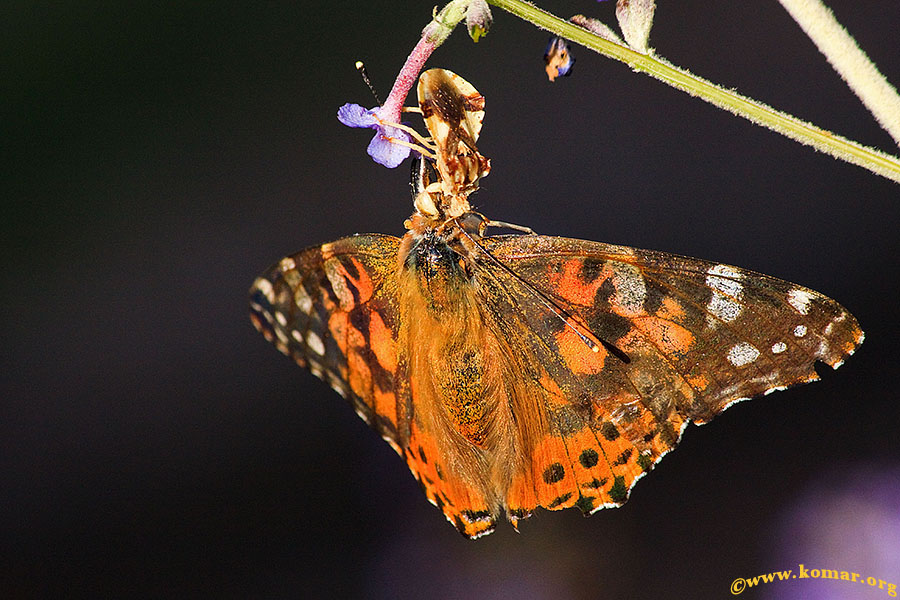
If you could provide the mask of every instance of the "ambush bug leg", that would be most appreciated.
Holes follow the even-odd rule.
[[[489,220],[484,223],[485,227],[505,228],[509,229],[527,234],[535,234],[534,230],[529,227],[501,221]]]
[[[412,128],[406,125],[400,123],[382,122],[383,125],[396,128],[406,132],[419,142],[421,146],[431,158],[434,158],[433,152],[435,151],[436,147],[431,141],[420,134]],[[410,147],[418,150],[419,145],[411,144],[406,144]]]

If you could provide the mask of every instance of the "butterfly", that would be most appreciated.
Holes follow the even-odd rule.
[[[635,482],[677,445],[688,422],[704,424],[736,402],[817,379],[814,365],[818,360],[836,368],[863,342],[863,333],[854,317],[835,301],[813,290],[737,267],[667,253],[531,233],[487,235],[487,228],[503,226],[472,210],[467,199],[491,167],[476,147],[484,114],[484,98],[466,81],[449,71],[434,69],[424,72],[418,85],[419,105],[431,138],[415,176],[414,209],[402,238],[379,234],[355,235],[307,249],[279,261],[255,280],[250,291],[251,319],[258,330],[282,352],[332,386],[402,456],[428,498],[462,534],[473,539],[491,532],[503,514],[515,528],[538,507],[554,510],[575,506],[586,514],[625,503]]]

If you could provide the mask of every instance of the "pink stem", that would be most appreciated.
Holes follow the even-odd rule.
[[[380,111],[378,116],[384,121],[397,123],[401,122],[401,111],[404,102],[410,90],[415,83],[425,63],[436,47],[434,43],[426,40],[427,35],[420,39],[407,59],[396,79],[390,93]]]

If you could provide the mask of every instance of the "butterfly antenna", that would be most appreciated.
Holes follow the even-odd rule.
[[[369,77],[365,66],[362,61],[358,61],[354,64],[356,68],[374,97],[376,101],[379,106],[383,105],[383,103],[380,99]]]
[[[599,352],[599,345],[627,365],[631,360],[627,354],[612,344],[596,335],[580,323],[567,311],[525,279],[520,276],[494,256],[477,240],[470,235],[464,228],[459,227],[463,234],[474,244],[495,264],[522,284],[528,290],[549,310],[557,317],[571,330],[594,352]]]

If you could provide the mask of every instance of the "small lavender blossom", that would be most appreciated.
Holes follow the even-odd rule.
[[[392,140],[400,140],[406,143],[410,143],[410,137],[406,132],[384,123],[380,116],[381,107],[368,109],[356,104],[348,103],[339,108],[337,115],[339,121],[345,125],[357,128],[371,128],[377,131],[367,149],[367,153],[378,163],[390,168],[396,168],[410,155],[411,147],[396,143]]]

